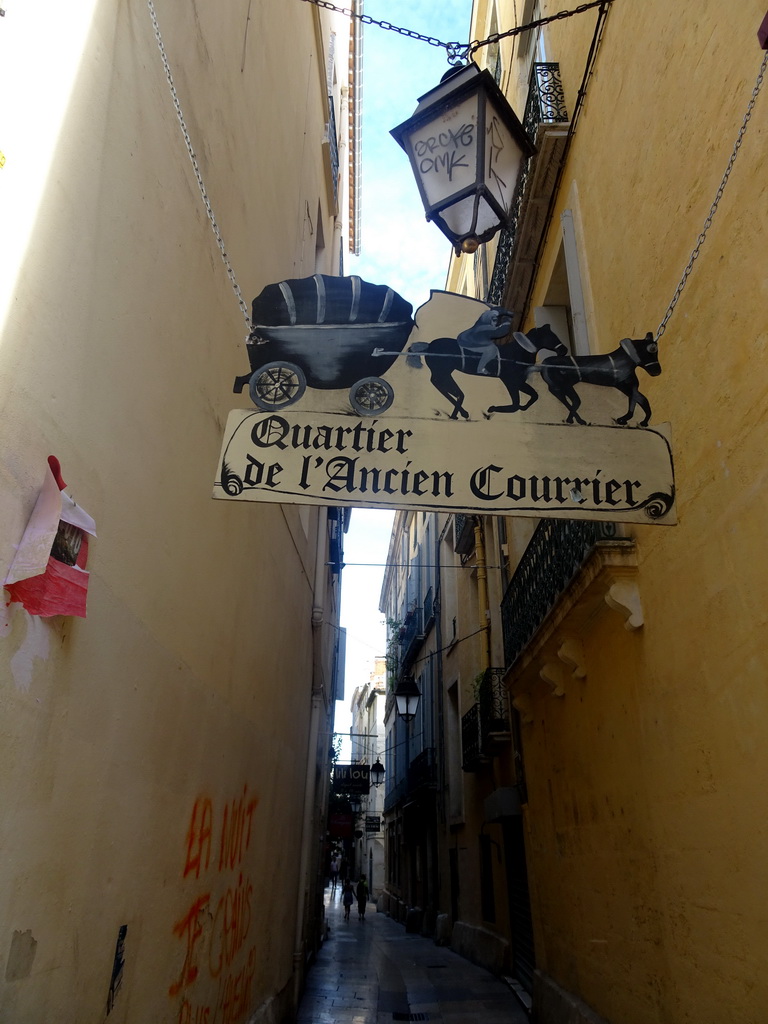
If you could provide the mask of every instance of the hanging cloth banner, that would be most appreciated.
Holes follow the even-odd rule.
[[[661,372],[654,338],[622,339],[614,352],[586,357],[574,356],[549,325],[510,334],[511,312],[453,293],[435,292],[411,321],[411,305],[390,289],[351,278],[316,277],[268,286],[253,303],[253,330],[247,346],[252,371],[236,379],[235,391],[248,389],[253,405],[229,414],[214,489],[216,498],[336,506],[377,507],[674,524],[674,477],[669,425],[648,426],[651,405],[639,389],[638,370],[655,377]]]

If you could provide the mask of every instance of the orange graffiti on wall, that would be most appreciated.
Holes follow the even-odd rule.
[[[206,892],[197,894],[187,911],[173,926],[172,932],[184,945],[184,959],[179,977],[168,987],[171,998],[181,995],[178,1024],[238,1024],[246,1018],[250,1008],[251,989],[256,967],[256,947],[251,945],[246,957],[245,950],[252,921],[251,905],[253,886],[249,875],[242,869],[251,842],[253,819],[259,799],[245,784],[240,795],[225,803],[220,816],[216,815],[213,801],[206,795],[198,796],[192,808],[187,831],[183,879],[232,873],[230,883],[220,896],[212,892],[212,878],[206,883]],[[218,982],[218,991],[214,1004],[207,997],[196,1001],[192,990],[206,968],[208,977]],[[218,861],[212,860],[211,853],[218,846]]]
[[[212,807],[211,800],[206,797],[198,797],[194,805],[187,834],[187,854],[183,877],[194,871],[195,877],[199,879],[201,868],[207,870],[210,860],[210,851],[212,828]],[[205,862],[203,866],[203,856],[205,856]]]

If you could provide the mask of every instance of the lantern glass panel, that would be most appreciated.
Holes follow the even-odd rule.
[[[489,230],[493,231],[498,226],[500,218],[497,212],[493,210],[484,198],[471,195],[463,200],[443,210],[440,215],[452,233],[460,238],[469,235],[480,237]],[[477,205],[477,220],[473,222],[474,212]]]
[[[399,694],[395,693],[397,709],[397,713],[407,721],[411,719],[415,716],[418,709],[420,694]]]
[[[408,142],[412,163],[418,175],[427,205],[433,206],[450,196],[475,184],[477,171],[477,132],[478,94],[473,94],[449,108],[429,122],[418,127],[410,134]]]
[[[486,97],[485,125],[486,123],[485,184],[506,215],[509,210],[523,159],[520,143],[516,140],[506,123],[495,110],[493,105]]]

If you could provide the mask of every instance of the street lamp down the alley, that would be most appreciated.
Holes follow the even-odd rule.
[[[404,721],[409,722],[414,718],[417,712],[421,694],[413,676],[409,675],[404,677],[398,685],[394,692],[397,713]]]
[[[370,774],[371,783],[376,787],[380,786],[384,782],[385,770],[379,758],[378,758],[371,767]]]
[[[413,115],[390,132],[408,154],[428,220],[432,220],[452,242],[457,254],[474,252],[480,243],[487,241],[501,228],[507,226],[509,210],[523,161],[536,150],[490,72],[471,63],[446,74],[438,86],[422,96]]]

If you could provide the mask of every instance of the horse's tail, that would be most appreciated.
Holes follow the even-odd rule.
[[[421,342],[414,342],[407,351],[406,362],[407,365],[417,369],[422,367],[422,361],[421,354],[427,352],[429,348],[429,343]]]

